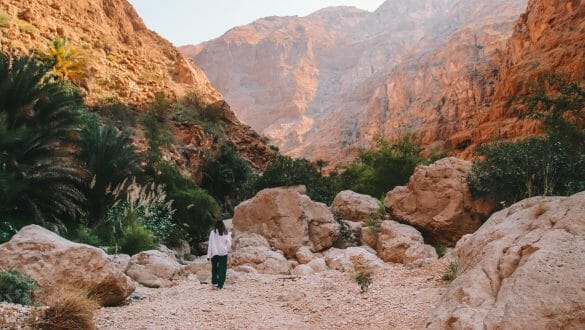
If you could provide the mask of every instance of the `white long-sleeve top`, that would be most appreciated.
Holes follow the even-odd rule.
[[[211,258],[214,256],[222,256],[227,255],[230,249],[232,240],[231,233],[224,235],[220,235],[215,229],[210,234],[208,243],[208,247],[207,258]]]

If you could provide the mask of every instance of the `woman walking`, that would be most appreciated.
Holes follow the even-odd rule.
[[[210,234],[208,244],[207,260],[211,260],[212,266],[212,284],[218,288],[222,289],[225,281],[227,269],[227,257],[231,244],[231,235],[227,230],[222,219],[215,222],[214,230]]]

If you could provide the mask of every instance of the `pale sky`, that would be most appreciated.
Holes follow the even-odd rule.
[[[294,15],[305,16],[315,11],[326,7],[343,5],[352,6],[371,11],[375,10],[385,0],[128,0],[136,9],[149,29],[153,30],[177,46],[189,44],[196,44],[220,36],[232,27],[246,25],[257,19],[268,16],[290,16]]]

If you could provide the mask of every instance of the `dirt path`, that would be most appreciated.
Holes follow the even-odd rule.
[[[146,297],[121,307],[99,309],[96,321],[99,329],[203,329],[216,328],[239,329],[337,329],[341,328],[362,329],[380,328],[389,329],[404,329],[423,328],[426,317],[438,301],[446,286],[439,279],[444,265],[439,262],[423,268],[410,270],[398,265],[390,265],[375,274],[369,291],[362,293],[351,274],[331,271],[304,277],[290,278],[279,276],[235,273],[222,290],[213,290],[210,285],[201,284],[194,278],[182,281],[172,288],[160,289],[150,289],[142,288],[138,291]]]

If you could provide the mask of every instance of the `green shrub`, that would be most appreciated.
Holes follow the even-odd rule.
[[[253,196],[259,191],[263,189],[277,187],[297,185],[305,185],[307,189],[307,195],[313,200],[329,204],[331,203],[336,194],[334,177],[326,177],[321,175],[316,165],[305,159],[294,159],[287,156],[277,155],[270,163],[267,168],[261,176],[252,177],[253,182],[249,183],[249,189],[245,195],[248,199]]]
[[[209,157],[205,162],[203,168],[203,174],[202,187],[218,200],[224,204],[229,203],[238,199],[242,185],[247,181],[251,173],[251,169],[247,162],[243,161],[234,148],[225,144],[220,147],[219,153],[214,157]]]
[[[442,244],[438,244],[434,246],[434,247],[439,258],[443,257],[444,256],[446,252],[449,247],[449,246]]]
[[[456,279],[458,270],[458,263],[455,261],[451,261],[447,266],[444,271],[442,277],[442,279],[448,282],[451,282]]]
[[[150,250],[156,247],[155,239],[154,234],[143,226],[137,223],[133,223],[126,227],[125,227],[121,236],[119,244],[120,252],[128,254],[133,255],[142,251]]]
[[[175,227],[172,221],[173,210],[171,202],[166,201],[167,196],[162,185],[140,185],[134,180],[129,184],[123,183],[113,191],[116,201],[114,205],[107,213],[106,221],[99,233],[101,238],[121,249],[124,253],[133,252],[154,248],[156,241],[163,243],[168,239]]]
[[[0,12],[0,27],[9,27],[11,22],[12,18],[11,16],[3,12]]]
[[[32,305],[35,300],[35,293],[41,290],[35,280],[24,274],[17,271],[6,271],[0,270],[0,301],[24,305]]]
[[[519,98],[524,107],[520,117],[538,120],[547,136],[539,138],[531,138],[517,142],[500,142],[479,147],[477,151],[479,157],[474,162],[472,170],[468,178],[472,194],[476,197],[488,196],[506,204],[536,195],[570,195],[585,189],[585,90],[579,82],[571,81],[565,75],[546,73],[538,77],[525,97]]]
[[[27,33],[33,35],[37,33],[38,31],[38,29],[33,25],[23,20],[17,19],[17,24],[21,32]]]
[[[99,246],[103,245],[102,241],[101,240],[97,234],[91,229],[85,226],[80,226],[76,231],[74,236],[73,241],[84,244],[86,244],[94,246]]]
[[[367,267],[357,265],[354,274],[354,278],[359,286],[361,290],[361,292],[366,292],[369,288],[373,282],[372,277],[372,270]]]
[[[441,156],[433,156],[426,158],[421,155],[422,149],[413,136],[407,134],[396,142],[390,143],[379,139],[377,148],[367,151],[361,152],[357,159],[352,162],[339,177],[338,181],[337,192],[348,189],[360,193],[378,197],[382,196],[395,187],[406,184],[416,168],[419,164],[427,164],[435,160]]]
[[[3,221],[5,222],[0,222],[0,244],[9,241],[12,236],[17,232],[13,225],[9,222]]]
[[[147,173],[153,177],[155,183],[164,185],[168,199],[173,201],[173,207],[175,211],[173,215],[173,220],[176,225],[187,234],[192,246],[195,246],[202,241],[206,240],[214,220],[219,213],[220,208],[216,200],[203,189],[199,187],[193,179],[181,173],[177,166],[163,161],[159,161],[147,169]]]
[[[510,203],[533,196],[550,195],[569,195],[578,191],[585,186],[585,155],[571,155],[569,150],[559,141],[549,138],[530,138],[519,142],[501,142],[481,146],[476,150],[480,158],[474,161],[472,169],[468,177],[469,186],[473,196],[477,198],[486,196]]]

